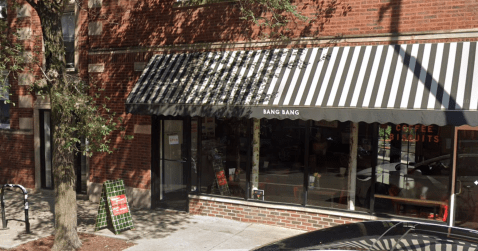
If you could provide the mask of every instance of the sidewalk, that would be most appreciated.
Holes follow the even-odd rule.
[[[132,210],[133,222],[135,227],[134,231],[128,230],[117,236],[107,228],[94,233],[94,227],[98,204],[83,200],[78,200],[78,231],[83,232],[130,240],[138,244],[126,250],[130,251],[161,250],[249,250],[255,247],[280,239],[297,234],[302,233],[302,231],[264,225],[239,222],[225,219],[193,215],[181,212],[166,210]],[[41,193],[29,194],[29,216],[32,234],[25,234],[23,202],[23,195],[17,192],[7,191],[5,196],[6,218],[10,219],[8,223],[8,229],[4,230],[0,221],[0,248],[8,249],[33,240],[53,234],[53,219],[54,199],[52,195]],[[10,220],[17,219],[22,221]]]

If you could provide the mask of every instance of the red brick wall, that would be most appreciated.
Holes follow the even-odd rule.
[[[149,47],[184,44],[192,44],[216,42],[236,42],[259,38],[267,30],[245,23],[239,19],[240,14],[236,3],[220,3],[197,7],[172,8],[176,0],[150,0],[146,1],[128,0],[104,0],[101,8],[87,8],[87,0],[83,0],[83,6],[79,13],[78,25],[79,73],[85,79],[93,79],[96,84],[107,83],[105,94],[111,98],[107,103],[110,108],[125,119],[126,133],[136,137],[129,142],[122,139],[123,133],[118,131],[110,137],[115,153],[111,155],[99,154],[92,157],[90,182],[103,182],[107,179],[123,178],[128,186],[148,189],[150,185],[150,135],[134,134],[134,124],[150,125],[150,116],[136,116],[124,113],[124,101],[142,72],[133,72],[133,62],[147,62],[155,52],[146,52],[123,54],[94,55],[90,52],[101,49]],[[370,35],[379,35],[404,32],[432,32],[445,30],[468,29],[478,27],[478,0],[343,0],[336,6],[334,11],[327,10],[332,0],[317,1],[311,0],[296,0],[298,8],[305,16],[313,16],[319,13],[319,19],[313,22],[292,22],[289,27],[288,35],[293,38],[306,37],[332,37]],[[10,15],[14,27],[32,27],[32,40],[24,43],[32,51],[41,48],[41,30],[38,17],[32,8],[32,17],[17,19]],[[33,117],[32,109],[12,107],[11,113],[12,129],[18,129],[20,117]],[[103,22],[103,33],[99,36],[88,36],[88,22]],[[12,82],[12,102],[18,102],[18,95],[29,95],[27,88]],[[87,73],[88,63],[105,63],[105,73]],[[20,143],[33,147],[33,139],[29,142],[18,143],[11,141],[2,141],[4,148],[11,148]],[[452,40],[443,39],[423,41],[402,41],[397,43],[430,42],[448,42]],[[377,44],[373,42],[365,43],[342,43],[338,45],[352,45]],[[7,153],[0,151],[0,161],[4,159]],[[179,50],[173,47],[167,53]],[[2,162],[0,171],[5,173]],[[35,74],[40,74],[36,69]]]
[[[143,134],[133,134],[134,138],[133,140],[120,140],[121,136],[117,136],[118,141],[111,146],[117,149],[111,154],[95,154],[90,161],[90,174],[89,181],[96,183],[102,183],[107,180],[122,179],[124,180],[126,186],[143,189],[151,189],[151,135]]]
[[[239,19],[240,13],[237,4],[229,2],[213,4],[196,7],[173,8],[174,0],[125,1],[109,0],[103,0],[103,8],[91,8],[88,14],[88,21],[103,23],[103,35],[88,37],[91,48],[145,47],[178,44],[188,44],[210,42],[247,41],[251,39],[258,39],[268,31],[263,28],[246,23]],[[284,32],[291,37],[322,37],[326,36],[339,37],[347,35],[375,35],[405,32],[430,32],[446,30],[471,29],[478,26],[478,1],[464,0],[344,0],[333,6],[334,10],[329,9],[333,0],[316,1],[312,0],[296,0],[297,8],[303,15],[310,17],[319,16],[317,20],[310,22],[297,21],[289,23],[288,30]]]
[[[125,113],[125,101],[137,80],[141,74],[141,71],[134,71],[134,62],[147,62],[143,54],[116,54],[105,56],[103,55],[86,57],[82,58],[81,65],[87,67],[88,63],[104,63],[106,70],[102,73],[88,73],[90,83],[104,88],[100,102],[107,103],[108,108],[122,118],[123,123],[119,124],[126,129],[124,131],[116,130],[109,138],[111,141],[110,147],[114,152],[111,154],[97,154],[92,157],[90,164],[90,182],[102,183],[106,180],[116,179],[120,178],[124,180],[126,186],[144,189],[150,189],[151,177],[151,135],[134,133],[134,125],[151,125],[151,116],[139,116]],[[135,137],[131,140],[125,140],[124,135],[131,135]]]
[[[263,204],[259,206],[243,205],[238,202],[237,204],[224,202],[211,201],[203,199],[191,198],[189,204],[189,214],[199,215],[222,218],[245,222],[265,224],[289,228],[310,231],[329,227],[341,224],[365,221],[361,219],[317,213],[296,210],[276,209]]]
[[[33,130],[27,132],[19,131],[19,118],[29,118],[33,119],[33,107],[27,108],[19,108],[19,96],[24,95],[31,95],[27,86],[18,86],[18,73],[14,73],[9,76],[10,90],[10,99],[15,105],[10,105],[10,130],[4,130],[0,131],[0,184],[10,183],[23,185],[28,188],[35,188],[35,170]],[[32,7],[31,10],[31,17],[26,17],[18,18],[13,7],[8,9],[8,20],[10,24],[10,28],[14,31],[20,28],[31,28],[32,33],[30,39],[21,41],[16,40],[14,36],[9,36],[15,43],[19,43],[23,45],[26,51],[31,51],[35,60],[41,62],[41,55],[35,52],[41,51],[42,43],[42,33],[39,19]],[[31,73],[35,76],[39,76],[41,73],[37,64],[30,64],[25,66],[24,73]],[[19,1],[20,4],[26,4],[26,1]],[[36,101],[34,96],[33,101]],[[11,1],[9,3],[11,7]]]
[[[35,174],[33,140],[33,135],[13,134],[0,131],[0,185],[9,183],[12,184],[19,184],[28,188],[35,188]]]
[[[31,28],[31,35],[30,39],[24,40],[19,40],[14,36],[10,36],[10,39],[12,39],[13,43],[23,45],[26,52],[32,52],[33,60],[30,62],[42,62],[41,50],[42,46],[42,32],[39,18],[34,9],[30,8],[31,17],[17,17],[16,12],[13,8],[9,8],[8,19],[12,31],[22,28]],[[11,129],[19,129],[19,118],[33,118],[33,107],[27,108],[19,108],[19,96],[25,96],[32,95],[27,86],[22,86],[18,85],[18,74],[23,72],[13,72],[9,77],[9,84],[11,85],[10,92],[10,99],[15,105],[10,106],[10,119],[11,123],[10,125]],[[23,73],[31,73],[37,78],[41,76],[40,68],[41,64],[35,63],[23,65],[24,69]],[[21,5],[27,4],[26,1],[17,1]],[[33,102],[36,98],[33,94]]]

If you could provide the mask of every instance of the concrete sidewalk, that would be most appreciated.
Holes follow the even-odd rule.
[[[83,200],[78,200],[78,232],[90,233],[129,240],[137,244],[127,250],[216,250],[248,250],[267,243],[303,232],[302,231],[264,225],[239,222],[220,218],[200,216],[169,210],[132,210],[133,222],[136,230],[128,230],[116,236],[110,229],[103,229],[94,233],[95,218],[97,214],[98,204]],[[7,191],[5,196],[6,218],[10,219],[8,223],[8,229],[2,229],[0,221],[0,248],[8,249],[33,240],[53,234],[53,223],[54,199],[52,195],[44,193],[30,194],[28,200],[30,208],[29,212],[31,228],[31,234],[25,234],[23,202],[23,195],[17,192]]]

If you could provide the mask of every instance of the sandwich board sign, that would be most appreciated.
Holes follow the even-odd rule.
[[[104,227],[108,227],[109,224],[113,226],[115,234],[119,234],[121,230],[134,229],[133,222],[129,207],[125,193],[125,189],[123,180],[119,179],[117,180],[104,182],[103,186],[98,210],[98,214],[96,218],[95,231],[97,231]]]

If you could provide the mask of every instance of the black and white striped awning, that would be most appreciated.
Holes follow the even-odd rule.
[[[128,97],[126,103],[126,112],[138,114],[186,116],[245,117],[263,118],[328,120],[376,122],[384,123],[388,122],[414,124],[459,125],[478,125],[478,57],[477,42],[343,47],[210,52],[156,55],[152,58]]]

